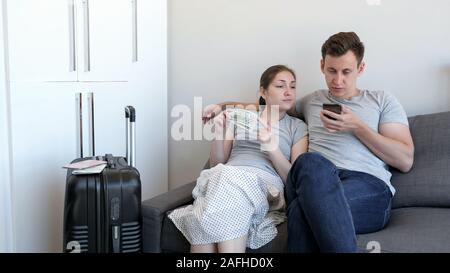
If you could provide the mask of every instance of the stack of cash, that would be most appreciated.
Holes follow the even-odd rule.
[[[258,123],[258,116],[256,112],[248,110],[242,109],[229,109],[225,110],[228,112],[230,118],[230,122],[234,123],[237,126],[245,130],[250,131],[254,129],[256,129],[256,127]]]

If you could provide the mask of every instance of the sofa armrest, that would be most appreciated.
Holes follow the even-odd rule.
[[[172,190],[142,202],[143,229],[142,227],[143,234],[143,252],[153,252],[151,253],[161,252],[161,240],[162,224],[167,212],[176,208],[193,202],[192,191],[196,183],[195,181]]]

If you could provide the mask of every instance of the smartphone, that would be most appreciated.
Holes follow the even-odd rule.
[[[323,109],[328,111],[333,112],[337,114],[341,114],[342,109],[341,105],[337,104],[332,104],[324,103],[323,105]],[[336,120],[336,119],[330,116],[326,115],[324,115],[328,118],[333,119],[331,120]]]

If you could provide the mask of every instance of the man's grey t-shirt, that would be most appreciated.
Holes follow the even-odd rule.
[[[403,108],[392,94],[382,91],[375,91],[361,90],[359,95],[348,99],[337,98],[332,96],[329,90],[320,90],[308,95],[301,100],[297,102],[296,109],[298,113],[301,113],[308,125],[309,135],[309,152],[318,152],[335,164],[338,168],[368,173],[384,181],[389,187],[394,196],[395,191],[390,182],[391,175],[386,164],[366,147],[353,133],[345,132],[330,133],[325,128],[320,118],[323,103],[335,103],[347,106],[357,116],[374,131],[379,132],[379,126],[383,123],[398,123],[409,126],[407,116]]]
[[[255,135],[253,137],[247,133],[246,135],[244,130],[237,129],[230,157],[226,164],[233,166],[250,166],[259,168],[275,175],[279,175],[274,168],[267,152],[262,150],[261,151],[261,146]],[[278,132],[279,140],[279,148],[286,159],[290,161],[291,151],[292,146],[302,138],[307,135],[307,125],[301,120],[286,114],[280,119],[278,127],[274,125],[272,129],[274,133]]]

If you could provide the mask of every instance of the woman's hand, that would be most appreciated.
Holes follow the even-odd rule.
[[[266,145],[270,143],[272,139],[272,129],[271,125],[270,120],[266,121],[260,118],[258,118],[259,122],[263,126],[258,128],[258,133],[257,138],[260,143],[264,145]]]
[[[203,124],[207,124],[205,123],[211,120],[214,119],[215,116],[219,115],[222,110],[222,106],[216,104],[212,104],[207,106],[203,109],[202,116],[202,118]]]
[[[270,120],[266,121],[263,119],[259,119],[259,121],[262,126],[263,127],[260,126],[258,130],[258,141],[260,142],[262,151],[270,152],[274,152],[278,150],[279,148],[279,144],[278,137],[274,136],[275,132],[274,132],[272,124]]]

